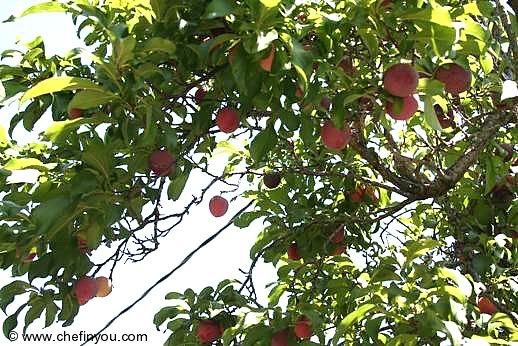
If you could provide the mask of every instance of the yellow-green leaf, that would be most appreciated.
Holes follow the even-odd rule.
[[[276,7],[280,2],[280,0],[260,0],[263,5],[268,8]]]
[[[24,94],[20,100],[22,103],[32,98],[51,93],[67,90],[88,89],[93,90],[104,91],[104,89],[90,80],[81,78],[65,76],[60,76],[58,77],[54,77],[41,81],[31,88]]]

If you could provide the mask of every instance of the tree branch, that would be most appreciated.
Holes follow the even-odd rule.
[[[141,296],[114,317],[89,340],[85,341],[81,346],[85,345],[91,341],[95,340],[95,337],[99,335],[112,325],[116,320],[129,311],[137,304],[141,301],[155,288],[160,284],[169,278],[173,274],[184,266],[197,252],[217,238],[219,235],[233,223],[234,219],[240,215],[254,203],[254,200],[251,200],[247,205],[242,208],[236,213],[233,216],[227,223],[227,224],[220,229],[200,244],[197,248],[192,251],[174,268],[171,271],[164,275],[144,292]]]

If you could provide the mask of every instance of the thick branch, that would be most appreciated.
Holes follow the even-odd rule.
[[[518,47],[517,38],[515,34],[513,33],[513,29],[508,15],[499,0],[495,1],[497,11],[509,41],[509,45],[513,60],[514,62],[518,61]]]
[[[470,142],[470,146],[462,156],[451,166],[445,170],[444,175],[440,176],[427,188],[428,192],[427,197],[435,197],[444,194],[458,182],[469,168],[475,163],[480,153],[497,133],[500,127],[511,121],[516,122],[518,111],[518,104],[515,103],[510,111],[504,112],[504,111],[492,113],[487,117],[485,122],[479,132],[471,136]]]
[[[497,133],[502,126],[511,121],[516,122],[518,113],[518,105],[516,102],[509,111],[500,111],[489,114],[479,131],[473,134],[468,140],[470,146],[466,151],[453,165],[446,169],[443,175],[439,175],[431,184],[420,184],[413,181],[408,181],[394,172],[383,164],[379,156],[372,148],[367,148],[365,138],[358,132],[358,138],[351,143],[355,149],[373,168],[379,172],[384,179],[390,182],[402,190],[405,195],[416,200],[420,200],[443,195],[457,183],[468,169],[474,164],[480,153]]]

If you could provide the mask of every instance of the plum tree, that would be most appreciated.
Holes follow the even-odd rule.
[[[399,63],[391,66],[386,70],[383,76],[383,88],[390,94],[394,96],[403,97],[403,98],[411,95],[415,93],[418,83],[419,78],[418,74],[416,70],[412,65],[404,63]]]
[[[224,197],[220,196],[215,196],[210,199],[209,204],[209,209],[211,213],[214,217],[220,217],[226,214],[226,213],[228,209],[228,202]]]
[[[515,15],[501,2],[404,1],[378,0],[360,1],[226,0],[182,1],[180,7],[167,0],[42,1],[0,25],[23,25],[19,18],[53,11],[72,22],[83,45],[64,54],[49,51],[51,36],[10,47],[0,56],[0,269],[13,278],[0,286],[0,306],[5,314],[3,332],[7,336],[23,322],[26,329],[39,317],[48,325],[55,323],[72,324],[93,293],[105,296],[120,277],[125,262],[144,262],[157,251],[189,253],[179,264],[164,266],[164,276],[138,299],[155,293],[156,285],[172,285],[165,304],[152,318],[158,329],[167,329],[167,345],[225,344],[242,345],[294,344],[351,345],[357,344],[460,345],[473,343],[508,344],[516,341],[518,299],[509,278],[516,276],[517,248],[516,158],[518,99],[516,88],[518,49]],[[227,253],[232,248],[235,268],[221,268],[224,255],[204,261],[228,274],[222,282],[210,282],[209,276],[201,278],[206,287],[193,291],[191,282],[174,280],[175,270],[189,266],[203,247],[211,246],[226,231],[231,245],[215,250]],[[203,226],[213,234],[191,250],[174,241],[188,217],[202,215],[207,205],[212,216],[226,219]],[[248,249],[231,242],[234,229],[245,228],[256,237]],[[481,288],[497,309],[491,320],[478,314],[495,310],[478,305]],[[262,266],[274,267],[266,285],[256,277]],[[245,253],[250,263],[236,260]],[[228,215],[229,200],[236,211]],[[35,246],[38,256],[27,258]],[[301,314],[312,320],[296,321]]]
[[[392,119],[405,121],[410,119],[416,112],[418,108],[418,103],[414,96],[406,96],[401,99],[402,103],[400,111],[397,110],[394,102],[387,100],[385,107],[387,114],[394,118]]]
[[[458,94],[463,92],[469,89],[471,80],[471,73],[458,64],[452,63],[448,63],[438,67],[435,73],[435,78],[444,84],[445,91],[446,91],[452,94]]]
[[[218,111],[216,119],[217,125],[219,129],[223,132],[227,133],[231,133],[235,131],[239,126],[240,121],[239,116],[236,110],[232,108],[226,107]]]

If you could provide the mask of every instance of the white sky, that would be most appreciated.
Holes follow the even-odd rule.
[[[94,299],[82,307],[72,326],[64,328],[58,323],[42,331],[43,321],[38,319],[28,329],[29,333],[51,333],[55,335],[65,330],[69,334],[82,332],[95,333],[115,315],[141,295],[145,290],[177,264],[200,243],[226,223],[229,217],[244,205],[244,201],[231,203],[228,214],[221,218],[213,218],[208,211],[208,198],[198,207],[194,208],[179,228],[162,240],[159,249],[142,262],[134,264],[129,263],[120,265],[115,272],[113,293],[107,297]],[[260,228],[260,223],[255,223],[253,227],[243,230],[233,227],[229,228],[216,240],[206,247],[183,268],[154,290],[149,296],[111,326],[106,333],[148,333],[148,343],[127,342],[118,344],[139,345],[162,345],[170,333],[157,332],[152,322],[154,314],[168,303],[164,298],[165,294],[172,291],[182,292],[189,286],[197,292],[206,286],[214,285],[226,278],[242,278],[237,268],[247,269],[250,263],[248,252]],[[48,55],[61,54],[77,46],[81,46],[81,41],[77,39],[70,17],[64,14],[43,14],[29,16],[13,23],[0,24],[0,51],[14,47],[18,36],[22,38],[22,42],[30,41],[38,35],[43,35]],[[40,1],[24,1],[0,0],[0,22],[12,14],[18,14],[25,8]],[[270,265],[257,267],[254,277],[258,290],[274,278],[275,271]],[[199,175],[190,178],[185,190],[184,197],[190,199],[192,194],[198,194],[200,189],[207,180]],[[0,109],[0,124],[7,128],[16,108]],[[20,125],[14,133],[15,139],[37,138],[27,134]],[[47,116],[36,125],[35,134],[45,129],[49,123],[51,117]],[[0,287],[13,280],[8,273],[0,272]],[[217,185],[209,191],[209,198],[226,188],[222,185]],[[9,315],[21,304],[21,300],[16,300],[8,310]],[[212,172],[219,172],[224,163],[219,158]],[[21,317],[16,331],[21,334],[24,317]],[[93,259],[97,263],[107,257],[94,254]],[[22,342],[18,340],[15,345],[36,345],[36,342]],[[1,334],[0,344],[4,345],[9,342]],[[2,323],[6,317],[0,311]],[[74,346],[80,343],[67,343]],[[99,342],[104,345],[110,344]]]

